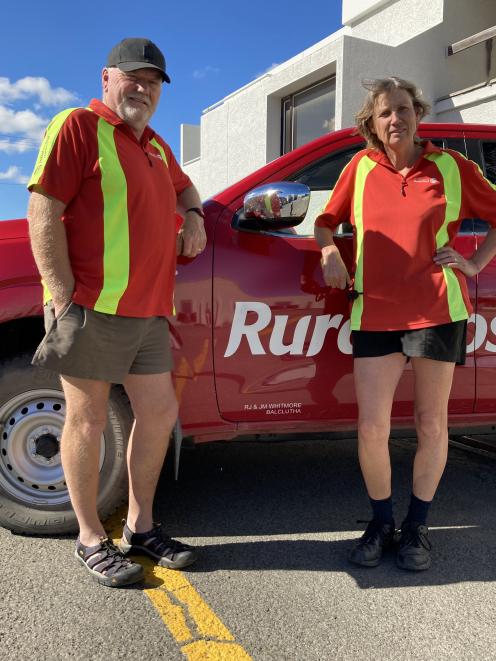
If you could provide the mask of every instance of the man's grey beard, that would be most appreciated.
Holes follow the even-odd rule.
[[[148,117],[147,109],[145,107],[141,108],[127,103],[127,101],[123,101],[118,108],[119,112],[119,116],[127,123],[134,124],[136,121],[141,122],[144,120],[147,121]]]

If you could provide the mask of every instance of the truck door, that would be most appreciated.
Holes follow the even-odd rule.
[[[472,349],[473,339],[476,333],[475,320],[475,314],[471,315],[467,329],[467,354],[465,366],[457,366],[454,373],[453,384],[448,409],[450,414],[469,414],[473,412],[475,404],[475,392],[476,380],[475,357]],[[473,219],[465,219],[461,224],[455,244],[455,249],[465,257],[470,257],[475,250],[476,242]],[[441,140],[431,140],[439,146],[455,150],[467,157],[466,142],[463,137],[456,138],[452,137]],[[468,291],[473,308],[476,309],[476,280],[472,278],[467,278]]]
[[[312,190],[309,210],[301,226],[278,232],[245,231],[237,226],[237,215],[242,209],[242,197],[225,211],[216,226],[213,282],[213,294],[216,388],[220,412],[225,419],[242,422],[261,421],[273,426],[275,420],[293,425],[309,420],[313,421],[356,417],[352,372],[351,347],[349,337],[349,306],[345,292],[325,288],[320,267],[320,251],[313,237],[313,222],[326,200],[344,165],[361,148],[359,144],[324,157],[300,170],[277,177],[305,182]],[[352,262],[352,235],[344,228],[337,242],[345,260]]]
[[[469,348],[475,359],[476,367],[477,396],[475,411],[479,413],[487,413],[496,412],[496,399],[495,395],[496,375],[496,259],[493,259],[477,277],[477,300],[473,317],[473,323],[475,331]],[[487,179],[496,185],[496,139],[488,137],[484,138],[467,137],[467,143],[468,157],[478,163]],[[474,219],[475,240],[479,246],[483,241],[489,226],[485,220]]]
[[[214,350],[216,390],[220,413],[227,420],[241,422],[267,422],[269,427],[277,420],[291,426],[307,420],[312,422],[335,420],[355,422],[357,412],[354,392],[349,324],[349,304],[345,292],[324,287],[320,266],[320,251],[313,238],[313,222],[344,166],[361,145],[355,145],[327,155],[298,170],[278,178],[297,180],[308,185],[312,192],[310,207],[303,225],[284,232],[251,232],[238,228],[236,220],[244,202],[240,197],[221,215],[216,228],[213,274]],[[469,413],[473,411],[475,392],[474,360],[470,357],[465,367],[457,367],[450,413]],[[393,411],[394,417],[413,416],[413,372],[408,365],[397,390]],[[350,227],[342,224],[336,242],[347,265],[351,266],[353,249]],[[468,233],[461,233],[456,248],[464,254],[471,254],[475,242],[471,225]]]

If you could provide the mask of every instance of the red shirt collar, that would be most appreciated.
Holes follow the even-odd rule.
[[[386,154],[382,150],[376,149],[369,149],[367,152],[367,156],[372,160],[378,163],[391,167],[391,163],[389,159]],[[426,140],[421,142],[423,149],[421,156],[423,157],[430,153],[442,153],[442,150],[436,146],[429,140]]]
[[[134,133],[127,123],[123,120],[106,105],[101,101],[97,99],[92,99],[90,102],[88,107],[110,124],[120,128],[135,137]],[[141,144],[146,145],[155,135],[155,133],[151,127],[146,126],[141,138]]]

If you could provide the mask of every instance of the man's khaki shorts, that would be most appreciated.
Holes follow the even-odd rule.
[[[120,316],[97,312],[72,302],[64,309],[56,320],[52,302],[48,302],[44,307],[45,327],[46,334],[35,353],[32,363],[66,376],[104,381],[114,383],[122,383],[128,374],[155,374],[167,372],[172,369],[172,359],[170,347],[168,320],[164,317],[138,318]]]

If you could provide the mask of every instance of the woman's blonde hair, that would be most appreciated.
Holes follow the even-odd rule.
[[[423,99],[421,90],[413,83],[397,77],[388,77],[379,79],[367,80],[362,81],[362,85],[368,92],[362,107],[355,117],[356,125],[359,134],[366,139],[368,147],[384,150],[384,146],[377,136],[371,129],[371,122],[373,115],[376,100],[382,93],[389,93],[396,89],[400,89],[404,90],[411,96],[412,100],[413,106],[418,113],[419,118],[421,119],[430,112],[430,105]],[[414,141],[418,142],[419,140],[416,136]]]

